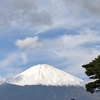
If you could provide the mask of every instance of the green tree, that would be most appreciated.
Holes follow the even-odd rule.
[[[86,84],[85,86],[86,86],[87,93],[88,92],[92,93],[100,91],[100,54],[98,57],[93,60],[91,61],[93,62],[90,62],[87,64],[81,66],[86,69],[85,73],[88,77],[89,75],[89,79],[93,79],[94,81]]]

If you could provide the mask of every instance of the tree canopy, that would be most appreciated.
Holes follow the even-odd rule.
[[[93,81],[88,83],[84,86],[86,86],[87,93],[88,92],[92,93],[100,91],[100,54],[98,57],[93,60],[91,61],[93,62],[90,62],[87,64],[81,66],[86,69],[85,73],[88,77],[89,75],[89,79],[93,79]]]

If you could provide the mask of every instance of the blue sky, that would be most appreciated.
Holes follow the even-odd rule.
[[[78,77],[83,79],[87,79],[87,77],[84,72],[86,71],[81,66],[84,64],[86,64],[95,58],[100,54],[100,5],[100,1],[98,0],[44,0],[10,0],[8,1],[4,0],[0,0],[0,56],[0,76],[8,79],[13,77],[19,73],[34,65],[39,64],[45,64],[43,63],[49,64],[67,72]]]

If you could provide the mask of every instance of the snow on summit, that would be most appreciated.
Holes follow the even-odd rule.
[[[34,66],[21,73],[16,76],[11,80],[9,82],[10,84],[21,85],[21,86],[28,85],[39,85],[54,86],[67,86],[69,85],[78,86],[76,85],[80,86],[83,81],[80,79],[69,74],[65,72],[50,65],[44,64],[40,64],[35,66]]]

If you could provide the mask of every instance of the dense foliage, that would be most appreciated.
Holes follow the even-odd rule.
[[[91,92],[92,93],[100,91],[100,54],[98,57],[93,60],[91,60],[93,61],[88,63],[88,64],[81,66],[87,70],[85,72],[87,76],[89,76],[90,79],[93,79],[93,81],[89,83],[86,84],[86,88],[87,92]]]

